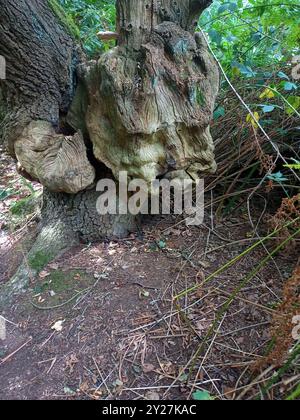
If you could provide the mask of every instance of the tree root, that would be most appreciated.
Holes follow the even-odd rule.
[[[13,300],[14,296],[18,295],[24,291],[44,267],[55,258],[61,255],[71,247],[79,243],[75,236],[76,235],[67,235],[63,225],[55,225],[51,224],[42,228],[33,246],[29,252],[24,258],[22,263],[15,274],[0,290],[0,309]]]
[[[99,194],[93,190],[82,192],[76,195],[72,195],[57,193],[51,193],[45,189],[43,199],[43,207],[41,212],[42,218],[41,230],[32,248],[26,256],[15,274],[0,290],[0,311],[6,305],[13,300],[15,296],[21,294],[47,265],[56,258],[60,256],[72,247],[82,242],[95,242],[100,240],[126,237],[129,232],[133,232],[136,228],[134,216],[128,215],[103,215],[101,216],[97,213],[96,204]]]

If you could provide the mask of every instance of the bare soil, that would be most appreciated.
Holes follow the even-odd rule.
[[[211,274],[258,240],[245,208],[241,207],[238,212],[221,221],[212,220],[208,214],[202,227],[186,227],[183,221],[172,216],[155,218],[145,221],[143,234],[134,235],[122,241],[79,246],[48,265],[37,278],[32,279],[29,289],[2,313],[6,320],[6,340],[0,340],[0,399],[123,399],[158,399],[185,400],[191,398],[197,390],[207,390],[213,397],[222,399],[253,398],[260,391],[259,386],[249,386],[258,375],[252,368],[263,356],[270,341],[270,323],[281,297],[283,284],[291,274],[299,254],[299,248],[285,250],[242,287],[241,291],[218,320],[217,315],[229,297],[266,254],[266,249],[260,246],[232,266],[205,282]],[[3,224],[2,237],[7,234],[7,240],[1,243],[0,270],[0,285],[7,281],[19,263],[29,238],[34,236],[35,223],[29,220],[21,232],[10,234]],[[258,202],[251,215],[254,224],[261,218],[262,210]],[[174,299],[181,292],[190,288],[195,288],[180,299]],[[217,321],[208,340],[202,341],[215,321]],[[265,230],[270,214],[264,213],[262,220]],[[204,343],[203,351],[199,354],[199,346]],[[0,205],[11,207],[5,200]],[[267,244],[270,250],[274,241]]]

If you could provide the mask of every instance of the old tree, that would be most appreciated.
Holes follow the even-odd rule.
[[[201,174],[215,171],[214,148],[209,126],[219,85],[217,65],[209,54],[206,43],[200,34],[195,32],[199,17],[211,0],[117,0],[117,35],[116,47],[103,54],[98,61],[88,61],[68,19],[54,0],[0,0],[0,55],[6,59],[6,80],[0,81],[0,125],[1,141],[18,163],[19,170],[24,176],[40,182],[44,187],[41,229],[35,244],[29,253],[28,264],[23,264],[6,288],[6,296],[26,286],[28,271],[37,269],[34,258],[42,253],[49,259],[81,238],[88,241],[115,235],[123,236],[131,229],[134,221],[130,216],[99,216],[96,211],[96,182],[109,173],[118,180],[119,171],[127,171],[130,178],[142,178],[149,182],[165,175],[195,178]]]

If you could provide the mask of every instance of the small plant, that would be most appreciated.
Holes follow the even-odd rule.
[[[37,199],[36,193],[32,195],[18,200],[11,205],[10,210],[11,214],[14,216],[19,217],[23,217],[27,215],[31,214],[35,211],[36,205],[36,197]]]
[[[294,159],[291,159],[296,163],[292,164],[287,164],[284,166],[290,169],[299,170],[300,172],[300,162],[298,160]]]

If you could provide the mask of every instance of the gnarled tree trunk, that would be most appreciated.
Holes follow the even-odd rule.
[[[127,171],[129,178],[141,178],[150,183],[156,178],[169,175],[196,178],[201,174],[215,171],[214,148],[209,126],[219,85],[217,65],[209,54],[201,36],[195,30],[200,14],[210,4],[211,0],[117,0],[117,46],[100,57],[99,61],[88,62],[68,21],[54,0],[0,0],[0,53],[7,61],[7,79],[0,82],[2,109],[6,112],[0,126],[1,140],[16,159],[22,174],[43,184],[45,189],[43,229],[30,255],[31,260],[45,244],[49,255],[52,248],[61,251],[81,237],[88,241],[99,239],[115,234],[122,235],[133,227],[134,217],[102,216],[97,215],[95,183],[109,171],[117,180],[120,171]],[[22,266],[11,284],[25,286],[28,273]]]

